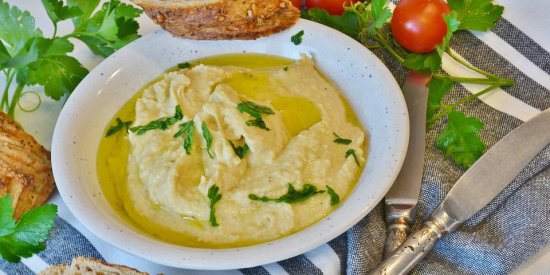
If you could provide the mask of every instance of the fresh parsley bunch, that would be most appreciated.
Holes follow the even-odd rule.
[[[106,57],[130,42],[140,37],[137,33],[139,26],[136,19],[141,14],[141,10],[115,0],[111,0],[99,7],[99,0],[42,0],[43,5],[54,27],[53,37],[44,37],[42,31],[35,26],[35,20],[29,12],[23,11],[0,0],[0,69],[5,76],[6,82],[0,102],[0,111],[5,111],[13,117],[16,106],[24,88],[28,86],[38,85],[43,87],[46,95],[55,100],[59,100],[72,92],[89,71],[76,59],[69,55],[75,47],[70,39],[78,39],[87,45],[94,54]],[[74,26],[73,32],[63,36],[57,36],[57,26],[59,22],[70,19]],[[10,99],[9,93],[12,83],[16,87]]]
[[[386,50],[405,67],[411,70],[423,72],[431,74],[432,78],[429,85],[429,94],[427,114],[427,123],[431,123],[442,118],[447,118],[447,123],[443,131],[436,140],[436,145],[439,149],[444,151],[446,156],[452,158],[456,164],[469,168],[483,153],[486,146],[477,134],[483,129],[484,125],[480,120],[474,117],[469,117],[455,108],[460,105],[502,86],[510,86],[514,84],[514,80],[502,78],[473,66],[459,57],[450,50],[450,45],[453,33],[462,30],[487,31],[493,28],[496,21],[500,19],[503,12],[503,7],[492,3],[492,0],[447,0],[451,12],[444,17],[447,28],[447,33],[442,41],[432,53],[412,53],[401,47],[394,39],[387,23],[393,14],[386,5],[387,0],[374,0],[363,2],[359,2],[345,8],[345,12],[341,15],[329,15],[324,9],[310,9],[303,13],[302,17],[334,28],[356,39],[369,48],[382,48]],[[468,83],[487,84],[487,88],[480,92],[462,99],[450,105],[445,105],[442,101],[445,94],[450,91],[455,83]],[[444,53],[466,67],[484,76],[479,78],[473,78],[457,77],[441,73],[442,57]]]
[[[0,199],[0,256],[6,260],[15,263],[20,261],[22,257],[26,258],[32,256],[33,253],[37,253],[41,251],[45,248],[45,241],[48,237],[52,228],[54,227],[55,218],[57,214],[57,205],[49,204],[37,207],[23,214],[19,220],[15,221],[13,217],[14,208],[12,208],[13,200],[8,194]]]

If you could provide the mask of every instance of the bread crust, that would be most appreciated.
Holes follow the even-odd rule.
[[[145,0],[131,0],[142,8],[149,17],[163,28],[176,36],[187,38],[204,40],[239,39],[254,39],[281,31],[293,25],[300,18],[300,11],[287,0],[228,0],[212,1],[199,4],[167,4],[163,1]]]
[[[45,149],[35,139],[20,128],[12,118],[1,112],[0,113],[0,197],[9,194],[12,198],[14,202],[14,218],[18,219],[22,214],[31,209],[46,202],[49,197],[55,188],[55,184],[52,172],[50,157],[50,152]]]

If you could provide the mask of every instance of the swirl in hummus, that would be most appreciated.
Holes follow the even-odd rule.
[[[186,240],[177,243],[201,247],[234,247],[270,241],[300,230],[328,215],[337,205],[331,204],[331,194],[337,193],[343,199],[352,189],[362,168],[365,157],[364,132],[350,118],[350,112],[337,89],[316,71],[314,61],[304,56],[299,60],[287,66],[265,69],[254,69],[232,66],[197,65],[190,68],[167,72],[145,89],[135,105],[135,120],[131,126],[145,125],[152,121],[173,116],[177,106],[182,109],[182,118],[165,129],[156,129],[142,133],[128,132],[130,147],[127,166],[127,186],[121,199],[135,223],[139,224],[147,219],[161,225],[164,231],[176,232]],[[297,203],[254,200],[250,196],[278,198],[287,194],[290,183],[297,191],[311,184],[319,191],[329,191],[315,194]],[[250,121],[255,119],[250,113],[244,112],[237,106],[245,102],[271,109],[273,113],[260,116],[266,127],[259,127]],[[214,186],[222,197],[215,204],[216,225],[212,223],[213,208],[208,193]],[[191,138],[175,137],[184,123],[192,124]],[[345,138],[347,142],[336,142],[334,137]],[[147,230],[154,234],[154,227],[148,226]],[[236,152],[246,146],[248,150]]]

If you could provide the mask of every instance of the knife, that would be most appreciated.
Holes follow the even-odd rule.
[[[405,274],[424,258],[442,236],[451,232],[493,200],[542,149],[550,144],[550,109],[547,109],[518,127],[508,134],[484,154],[473,166],[469,168],[453,187],[446,197],[421,228],[415,232],[388,258],[371,273],[374,274]]]
[[[384,250],[385,259],[391,254],[407,237],[410,232],[410,228],[416,215],[416,206],[419,196],[423,172],[425,149],[425,139],[426,113],[428,97],[428,83],[431,76],[413,72],[409,72],[402,89],[409,113],[410,126],[409,145],[403,165],[395,181],[385,197],[385,215],[387,227],[387,235]]]

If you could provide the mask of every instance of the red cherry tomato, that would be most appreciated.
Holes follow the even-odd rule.
[[[450,7],[442,0],[401,0],[396,6],[392,16],[391,25],[393,35],[395,39],[400,45],[406,49],[416,53],[424,53],[433,51],[442,41],[447,32],[447,26],[442,15],[450,13]]]
[[[300,0],[291,0],[292,4],[299,9],[301,9],[302,5],[302,1]]]
[[[360,1],[358,0],[306,0],[307,7],[310,8],[318,8],[325,9],[329,14],[336,15],[341,15],[344,11],[343,5],[350,6],[352,2],[353,3]]]

